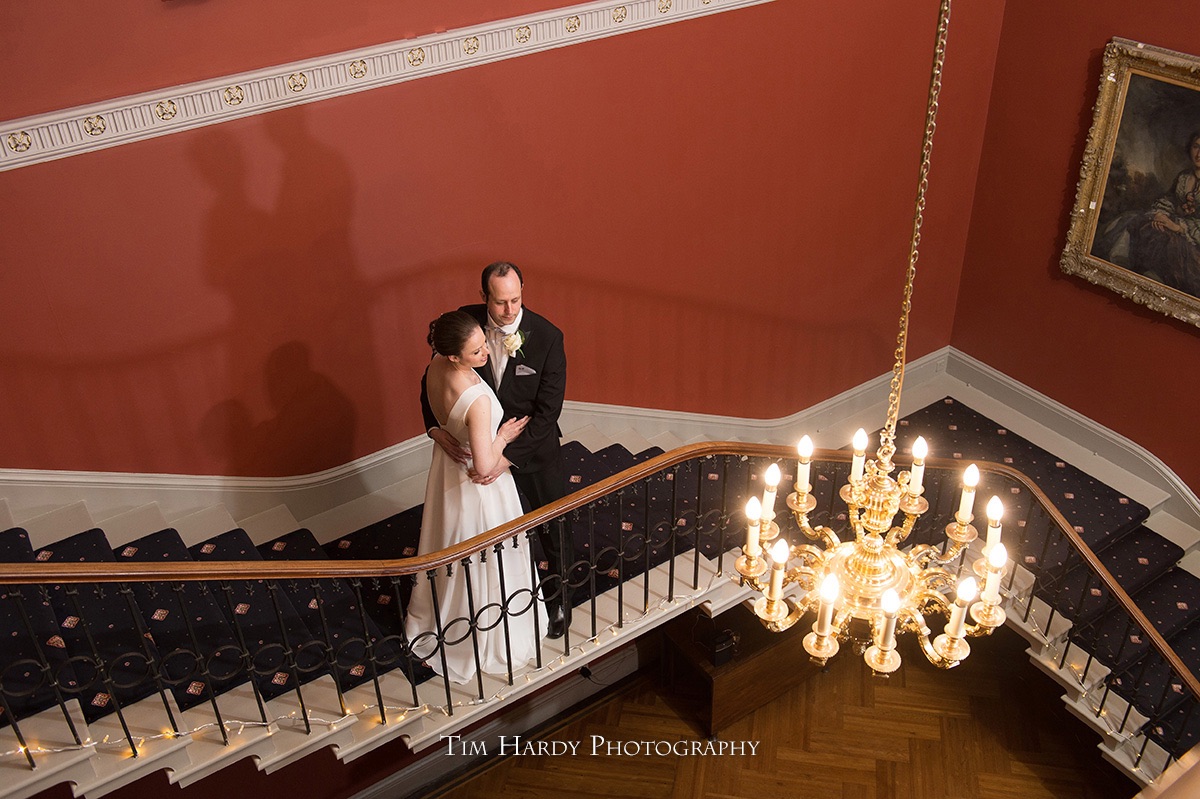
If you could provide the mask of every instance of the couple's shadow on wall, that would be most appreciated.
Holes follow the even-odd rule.
[[[231,318],[222,335],[225,379],[199,429],[208,461],[225,474],[244,476],[298,476],[349,463],[357,454],[382,448],[382,392],[370,318],[372,291],[357,269],[351,238],[356,179],[343,154],[310,131],[306,107],[275,111],[231,126],[218,126],[200,131],[188,153],[194,168],[215,195],[202,223],[204,282],[227,299]]]
[[[330,378],[312,369],[309,346],[299,341],[290,341],[279,347],[269,355],[263,369],[264,385],[272,416],[256,423],[249,407],[237,398],[221,401],[207,413],[201,425],[201,437],[211,457],[226,461],[237,475],[267,475],[277,471],[276,464],[287,464],[287,473],[298,475],[314,473],[353,460],[358,416],[353,404]]]

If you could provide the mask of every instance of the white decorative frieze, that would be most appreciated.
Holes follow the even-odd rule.
[[[774,0],[627,0],[623,2],[593,2],[390,43],[108,101],[0,123],[0,171],[6,170],[252,115],[547,50],[769,2]]]

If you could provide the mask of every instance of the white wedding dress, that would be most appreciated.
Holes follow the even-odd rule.
[[[466,578],[469,571],[472,603],[478,618],[478,644],[480,669],[486,673],[507,673],[506,642],[514,670],[534,658],[548,623],[544,606],[537,607],[538,629],[534,628],[534,608],[530,606],[531,571],[529,543],[522,534],[516,547],[508,539],[500,556],[490,549],[483,565],[478,554],[472,556],[469,570],[456,563],[450,577],[443,566],[436,575],[437,603],[445,641],[464,640],[446,646],[445,659],[448,680],[459,683],[471,680],[476,672],[475,656],[467,620],[471,617]],[[457,463],[435,444],[427,484],[418,552],[423,555],[455,545],[518,517],[523,512],[513,477],[507,470],[489,486],[472,483],[465,466]],[[421,633],[438,631],[428,575],[418,574],[409,605],[405,629],[415,654],[441,675],[444,666],[433,635],[414,641]],[[490,402],[492,423],[490,437],[495,438],[503,410],[492,389],[482,381],[464,391],[454,405],[443,428],[462,442],[470,441],[465,417],[475,401]],[[508,618],[506,631],[500,611],[505,599],[519,593],[508,605],[510,612],[526,611]],[[505,593],[501,592],[500,572],[503,567]]]

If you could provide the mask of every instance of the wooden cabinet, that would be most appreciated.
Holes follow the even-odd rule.
[[[805,651],[801,641],[812,625],[803,621],[783,633],[771,633],[744,605],[739,605],[712,619],[697,608],[666,624],[664,646],[664,676],[670,694],[693,709],[703,730],[714,738],[724,728],[805,680],[820,669]],[[737,637],[734,657],[718,666],[712,662],[712,640],[728,630]]]

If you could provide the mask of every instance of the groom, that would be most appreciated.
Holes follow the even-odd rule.
[[[566,379],[566,360],[561,331],[548,320],[522,306],[523,278],[518,266],[504,261],[489,264],[481,273],[482,304],[464,306],[462,310],[474,316],[484,330],[489,348],[489,361],[476,371],[495,390],[504,412],[503,420],[528,416],[530,421],[520,436],[508,444],[496,468],[489,474],[471,474],[475,482],[490,483],[510,467],[517,486],[532,508],[542,507],[566,495],[558,423],[563,405]],[[551,575],[563,576],[563,557],[572,557],[569,523],[564,518],[561,528],[557,521],[546,526],[539,535]],[[440,427],[429,405],[423,380],[421,398],[428,434],[452,459],[465,464],[469,455],[457,439]],[[566,586],[561,587],[558,597],[546,601],[549,614],[549,638],[561,638],[570,622],[570,603],[561,602]]]

